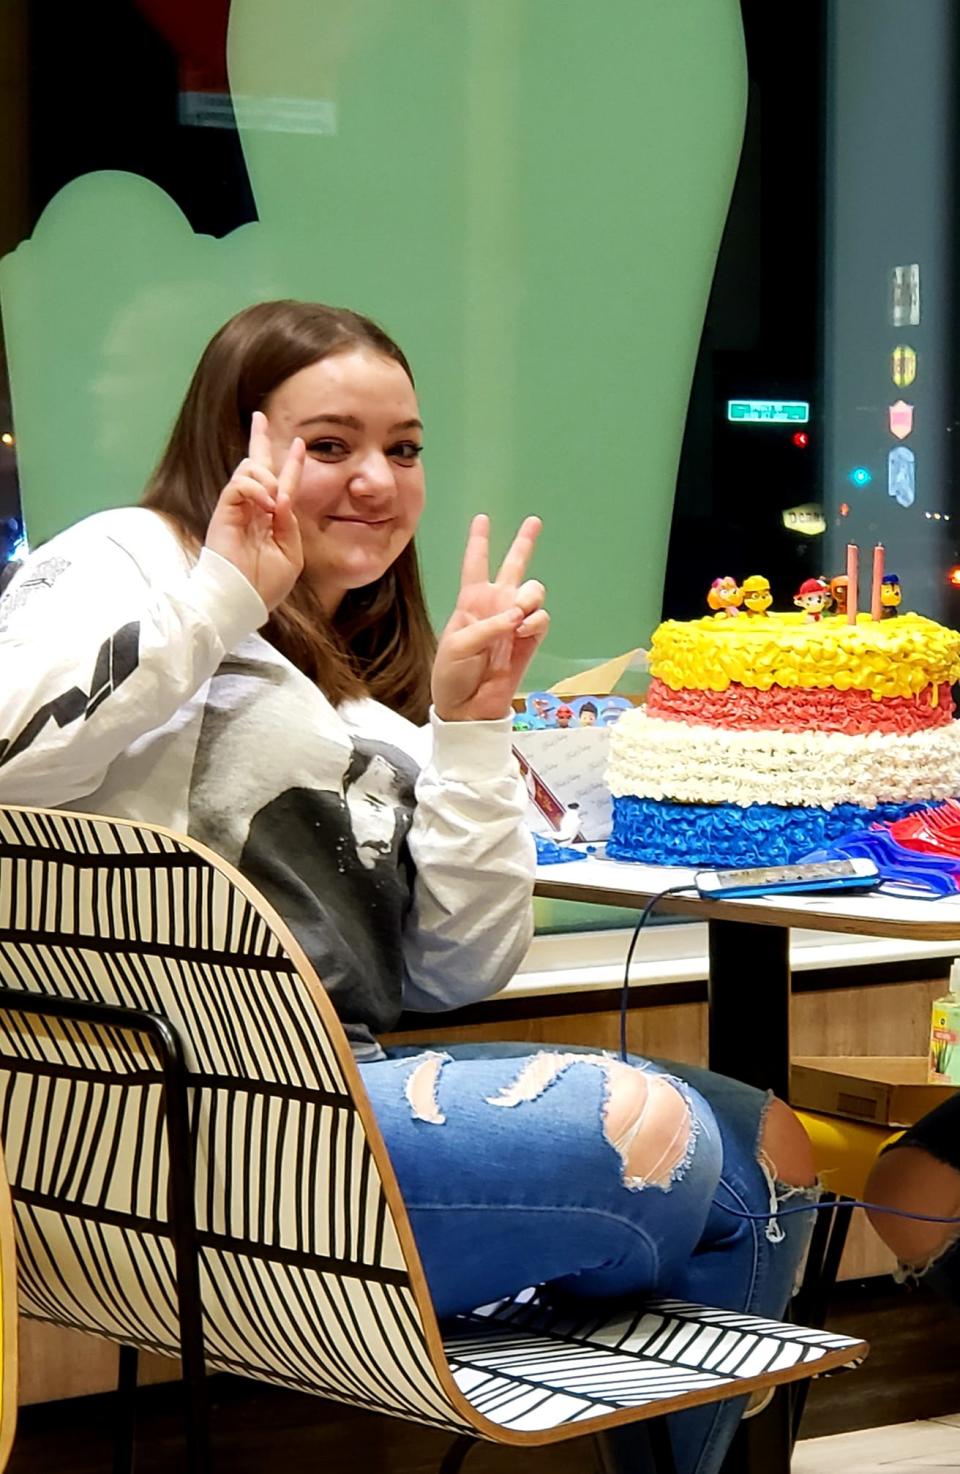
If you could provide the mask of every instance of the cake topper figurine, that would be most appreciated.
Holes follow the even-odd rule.
[[[894,617],[898,616],[902,595],[902,590],[900,580],[897,574],[891,572],[883,575],[880,587],[880,600],[883,619]]]
[[[743,600],[743,592],[730,575],[713,580],[707,595],[707,603],[717,618],[738,616],[741,612],[739,607]]]
[[[752,575],[743,581],[741,588],[744,608],[748,614],[755,616],[763,616],[767,615],[772,599],[769,581],[762,575]]]
[[[808,578],[801,584],[793,601],[795,605],[804,611],[807,622],[820,622],[824,611],[829,607],[831,596],[827,583],[821,578]]]
[[[847,613],[849,578],[846,574],[830,578],[829,589],[834,608],[834,613],[839,616],[845,617]]]

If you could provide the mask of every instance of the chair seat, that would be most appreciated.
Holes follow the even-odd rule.
[[[811,1142],[816,1168],[825,1190],[856,1199],[863,1199],[868,1176],[877,1158],[885,1146],[899,1139],[903,1131],[884,1124],[877,1124],[801,1110],[796,1113]]]
[[[446,1328],[444,1347],[457,1387],[480,1414],[502,1428],[518,1432],[543,1431],[649,1405],[651,1416],[671,1411],[672,1406],[714,1400],[856,1363],[865,1349],[863,1343],[831,1333],[672,1300],[652,1301],[637,1310],[620,1309],[606,1317],[572,1308],[552,1309],[534,1300],[510,1300],[459,1317]]]

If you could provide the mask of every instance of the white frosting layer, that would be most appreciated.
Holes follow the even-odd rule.
[[[612,729],[607,781],[613,795],[692,803],[768,804],[832,808],[842,802],[872,809],[876,804],[934,800],[960,795],[960,721],[939,729],[901,736],[882,733],[850,735],[827,732],[782,732],[758,729],[742,731],[667,721],[649,716],[640,708],[626,713]]]

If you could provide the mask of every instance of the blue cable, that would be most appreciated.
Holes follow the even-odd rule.
[[[715,1198],[712,1203],[721,1210],[741,1218],[767,1223],[773,1218],[801,1212],[813,1212],[839,1208],[851,1209],[858,1207],[884,1214],[925,1222],[945,1224],[960,1224],[960,1217],[947,1217],[911,1212],[855,1199],[845,1199],[823,1202],[801,1204],[777,1209],[776,1213],[770,1212],[756,1214],[733,1208]]]
[[[667,896],[692,891],[696,894],[695,887],[688,883],[667,888],[650,898],[639,917],[633,932],[626,959],[620,1009],[620,1055],[623,1062],[628,1063],[627,1036],[627,1016],[629,1005],[629,972],[639,935],[656,905]]]

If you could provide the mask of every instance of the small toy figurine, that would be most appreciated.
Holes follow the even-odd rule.
[[[735,617],[739,615],[743,596],[742,592],[734,579],[730,575],[713,580],[707,595],[708,606],[715,612],[715,617]]]
[[[574,718],[574,713],[573,708],[566,704],[561,704],[557,709],[555,714],[557,727],[563,729],[569,728]]]
[[[885,573],[881,579],[880,594],[880,600],[882,611],[882,619],[897,617],[902,597],[902,590],[900,580],[896,573]]]
[[[847,611],[847,600],[849,580],[846,574],[832,578],[829,582],[829,590],[834,606],[834,613],[840,616],[845,616]]]
[[[588,727],[596,724],[598,713],[597,706],[591,700],[586,700],[580,703],[579,712],[579,722],[581,727]]]
[[[748,614],[756,616],[766,616],[772,601],[769,581],[761,575],[752,575],[743,581],[742,590],[744,606]]]
[[[829,607],[831,600],[830,589],[823,578],[809,578],[802,583],[793,601],[796,606],[805,612],[807,622],[820,622],[825,609]]]

